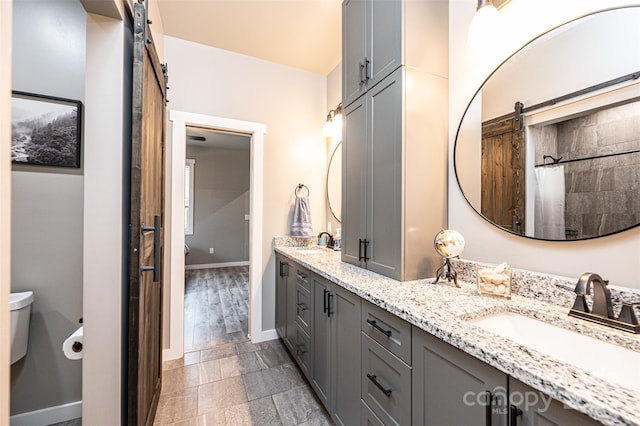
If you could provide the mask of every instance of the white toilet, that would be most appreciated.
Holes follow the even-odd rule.
[[[31,307],[34,298],[32,290],[27,292],[13,293],[10,294],[10,316],[11,338],[11,350],[10,363],[12,364],[16,362],[26,355],[29,331],[29,326]]]

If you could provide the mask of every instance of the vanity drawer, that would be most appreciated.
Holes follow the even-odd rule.
[[[362,313],[361,330],[374,340],[397,356],[410,366],[411,364],[411,325],[407,322],[392,314],[366,301],[363,301],[362,308]]]
[[[385,426],[384,424],[367,405],[362,399],[361,401],[361,426]]]
[[[407,425],[411,423],[411,368],[401,360],[364,333],[361,335],[362,349],[362,365],[361,398],[383,423],[387,425]]]
[[[312,364],[311,357],[312,355],[311,340],[308,334],[297,323],[296,328],[296,343],[294,356],[300,368],[304,374],[307,380],[311,380],[311,371],[310,369]]]
[[[311,292],[311,283],[310,274],[309,270],[296,264],[296,269],[295,273],[296,277],[296,282],[303,287],[308,291]]]
[[[311,317],[312,319],[311,310],[311,293],[305,289],[302,285],[298,284],[296,286],[296,321],[301,328],[307,333],[310,334],[311,324]]]

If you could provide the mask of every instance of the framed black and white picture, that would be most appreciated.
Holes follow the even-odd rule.
[[[23,164],[49,166],[80,168],[82,101],[41,95],[16,91],[12,91],[12,162],[16,164]]]

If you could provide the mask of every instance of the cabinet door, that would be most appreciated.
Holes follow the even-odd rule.
[[[344,109],[344,130],[342,147],[343,151],[342,214],[342,246],[341,253],[342,261],[356,265],[361,266],[362,245],[360,241],[366,239],[366,213],[367,205],[366,200],[367,158],[367,130],[366,97],[362,96],[355,102]]]
[[[312,275],[313,285],[313,305],[312,314],[313,318],[312,323],[313,354],[312,361],[313,365],[312,372],[312,379],[311,383],[317,395],[327,410],[331,412],[330,400],[331,360],[331,339],[330,341],[331,334],[330,325],[331,319],[327,314],[328,295],[329,295],[331,288],[330,282],[314,274]]]
[[[356,295],[332,283],[332,294],[329,299],[329,308],[332,321],[331,329],[332,353],[332,388],[333,408],[332,417],[337,425],[356,425],[360,423],[360,404],[361,390],[360,386],[361,368],[360,322],[361,310],[361,299]]]
[[[508,417],[506,400],[507,384],[507,375],[456,348],[421,330],[413,328],[412,353],[413,366],[412,377],[412,425],[481,425],[506,426]]]
[[[345,0],[342,6],[343,52],[343,105],[347,106],[366,91],[365,79],[365,61],[367,40],[366,35],[366,20],[365,16],[366,10],[365,0]]]
[[[599,425],[602,424],[577,411],[567,408],[561,403],[513,378],[509,378],[510,402],[514,408],[522,411],[517,416],[514,409],[511,413],[512,418],[510,424],[521,426],[548,426],[579,425],[584,426]]]
[[[291,264],[291,272],[287,278],[286,285],[286,316],[285,335],[284,342],[291,352],[293,354],[296,350],[297,340],[296,319],[298,310],[297,303],[297,291],[298,285],[296,282],[294,269],[296,264]]]
[[[368,44],[366,50],[369,63],[366,68],[367,74],[367,85],[370,89],[402,65],[402,41],[403,29],[402,10],[405,1],[372,0],[367,3],[367,40]]]
[[[281,255],[276,255],[276,329],[278,336],[284,340],[286,337],[286,289],[287,276],[289,272],[289,265]]]
[[[402,244],[402,172],[403,160],[402,156],[403,130],[403,68],[396,71],[367,93],[369,117],[370,148],[368,170],[368,228],[367,269],[401,281],[401,260],[404,254],[404,248]],[[419,196],[419,194],[409,194],[409,196]],[[347,174],[347,181],[352,177]]]

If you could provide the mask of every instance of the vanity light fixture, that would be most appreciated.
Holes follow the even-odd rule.
[[[471,21],[468,32],[468,44],[472,47],[478,47],[489,40],[494,39],[499,33],[501,24],[500,20],[501,18],[498,9],[511,0],[478,0],[477,10]]]
[[[335,110],[330,110],[327,116],[327,119],[323,127],[323,137],[330,137],[337,141],[341,141],[342,137],[342,103],[339,103]]]

